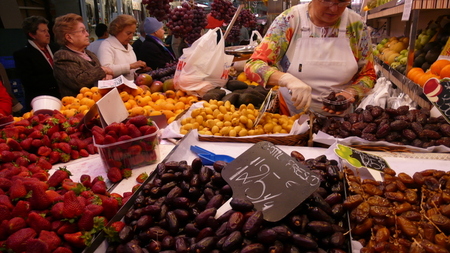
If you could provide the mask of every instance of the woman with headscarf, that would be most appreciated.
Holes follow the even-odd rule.
[[[76,14],[70,13],[56,18],[53,30],[56,40],[62,47],[54,56],[54,75],[57,81],[62,97],[67,96],[76,96],[79,92],[81,88],[86,87],[90,88],[97,85],[98,80],[107,79],[111,79],[113,72],[109,67],[102,67],[96,55],[85,48],[89,45],[89,34],[85,27],[82,17]]]
[[[113,72],[113,78],[121,75],[130,80],[134,80],[134,74],[137,69],[142,68],[146,68],[147,64],[143,61],[138,61],[132,46],[128,43],[131,41],[136,30],[136,26],[137,22],[135,18],[127,14],[123,14],[114,19],[109,26],[109,32],[111,36],[103,41],[98,51],[98,57],[102,65],[111,68]]]

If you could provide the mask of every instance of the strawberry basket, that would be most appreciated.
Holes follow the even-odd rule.
[[[159,129],[155,123],[156,131],[150,134],[142,135],[142,136],[126,140],[102,145],[97,143],[94,137],[94,144],[97,148],[103,163],[107,171],[112,167],[117,167],[120,169],[130,168],[131,169],[155,163],[158,161],[160,155],[159,148],[160,139],[159,136]]]

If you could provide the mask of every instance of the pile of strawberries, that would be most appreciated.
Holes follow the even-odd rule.
[[[159,153],[158,149],[159,141],[157,134],[158,129],[152,120],[143,115],[139,115],[128,119],[125,123],[113,123],[103,128],[96,126],[92,127],[92,132],[94,140],[105,166],[108,170],[108,178],[113,182],[119,182],[123,177],[127,177],[125,172],[133,168],[155,163],[157,161]]]
[[[85,157],[98,152],[92,142],[92,136],[90,132],[80,121],[84,115],[80,114],[70,118],[67,118],[56,109],[53,116],[42,114],[35,115],[29,118],[18,121],[4,127],[0,132],[0,160],[2,164],[14,162],[17,166],[32,167],[28,169],[34,170],[32,164],[43,169],[50,169],[52,164],[69,161],[81,157]]]
[[[25,177],[19,175],[20,167],[13,166],[2,170],[0,180],[0,250],[11,250],[15,252],[55,252],[59,253],[80,252],[89,245],[94,235],[103,230],[110,219],[114,216],[125,201],[131,196],[131,192],[124,194],[126,197],[113,193],[108,193],[105,182],[100,176],[91,180],[89,175],[82,175],[79,183],[70,179],[71,173],[64,168],[60,168],[45,181],[33,176]]]

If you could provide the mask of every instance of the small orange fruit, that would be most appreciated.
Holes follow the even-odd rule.
[[[434,62],[430,67],[430,69],[431,73],[439,76],[441,71],[445,66],[450,65],[450,61],[448,60],[442,59]]]
[[[448,65],[442,68],[440,73],[440,77],[443,78],[447,77],[450,78],[450,65]]]

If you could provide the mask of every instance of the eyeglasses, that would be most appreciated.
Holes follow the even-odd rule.
[[[332,7],[333,5],[337,5],[339,7],[347,7],[351,3],[350,1],[342,2],[337,3],[332,1],[333,0],[318,0],[323,6],[328,7]]]
[[[79,33],[77,32],[84,33],[88,33],[88,32],[85,28],[80,30],[76,31],[70,33]]]

